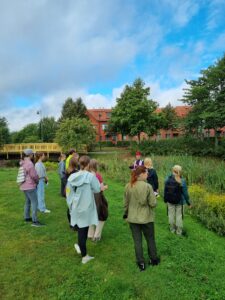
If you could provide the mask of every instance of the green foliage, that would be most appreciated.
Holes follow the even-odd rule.
[[[84,104],[82,99],[81,98],[77,98],[75,102],[72,98],[67,98],[67,99],[63,105],[61,113],[61,116],[59,120],[61,123],[61,121],[66,119],[81,118],[87,118],[86,112],[87,110],[86,106]]]
[[[217,194],[212,194],[206,193],[205,189],[200,186],[193,185],[190,189],[190,194],[192,201],[193,207],[189,214],[196,216],[208,229],[216,231],[220,235],[225,236],[225,195]]]
[[[137,149],[141,150],[145,154],[167,155],[178,154],[183,155],[206,156],[219,157],[225,159],[225,140],[223,139],[221,140],[219,145],[217,149],[214,148],[213,142],[214,142],[211,138],[207,138],[203,140],[199,139],[195,137],[186,136],[188,137],[184,137],[169,139],[164,139],[156,141],[143,141],[139,144],[133,143],[132,146],[132,153],[134,153]]]
[[[160,127],[167,130],[171,129],[172,130],[178,127],[179,121],[179,120],[175,111],[175,110],[170,103],[162,109],[161,115],[162,119],[161,121],[161,125]]]
[[[54,117],[45,117],[41,119],[38,125],[39,136],[41,137],[43,142],[49,143],[54,141],[55,136],[58,126],[57,122],[55,121]]]
[[[2,117],[0,117],[0,147],[5,144],[6,144],[10,142],[10,135],[8,127],[8,124],[6,118]]]
[[[13,143],[24,143],[29,142],[34,143],[41,142],[41,140],[38,129],[38,125],[34,123],[33,123],[26,125],[23,129],[17,132],[13,132],[11,135],[12,144]]]
[[[209,129],[213,128],[216,131],[223,127],[225,124],[225,53],[224,56],[220,59],[213,65],[204,70],[201,71],[201,76],[196,80],[186,81],[189,86],[185,91],[183,98],[183,102],[187,103],[193,106],[193,108],[187,118],[187,127],[190,129],[195,129],[195,132],[198,132],[199,128],[205,129]],[[216,140],[216,146],[217,144],[217,138]]]
[[[155,110],[158,104],[152,100],[149,100],[148,98],[150,94],[150,88],[144,88],[144,82],[140,79],[136,79],[132,86],[126,86],[123,92],[119,98],[117,98],[117,103],[112,112],[109,127],[109,131],[114,132],[118,132],[124,135],[136,136],[137,134],[139,141],[141,132],[144,132],[150,135],[156,132],[156,130],[158,127],[158,119],[159,117],[155,114]]]
[[[88,146],[95,142],[95,135],[96,133],[94,128],[90,121],[86,119],[73,118],[71,119],[66,119],[60,122],[59,128],[56,133],[56,137],[55,140],[63,149],[63,151],[66,151],[71,148],[75,148],[78,149],[80,145],[85,144]]]

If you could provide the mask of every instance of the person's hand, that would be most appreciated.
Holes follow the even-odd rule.
[[[191,204],[187,207],[190,209],[193,207]]]
[[[104,190],[108,189],[108,185],[104,185]]]

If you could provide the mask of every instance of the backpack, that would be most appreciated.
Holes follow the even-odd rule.
[[[16,183],[20,185],[25,182],[26,177],[25,175],[25,171],[23,167],[24,166],[20,166],[18,172],[16,182],[18,182]]]
[[[164,202],[168,202],[172,204],[176,204],[180,203],[180,202],[182,198],[182,185],[178,182],[176,181],[174,176],[172,174],[167,180],[165,184],[164,195]]]

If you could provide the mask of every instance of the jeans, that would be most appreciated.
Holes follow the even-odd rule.
[[[154,260],[157,259],[157,253],[155,241],[154,232],[154,222],[149,222],[151,223],[141,224],[130,223],[130,227],[132,234],[133,239],[134,241],[134,245],[136,257],[136,261],[139,265],[139,263],[144,263],[145,261],[143,256],[142,237],[142,233],[143,233],[147,243],[148,254],[150,259]]]
[[[37,222],[37,209],[38,203],[37,194],[37,190],[35,189],[31,190],[26,190],[24,191],[25,197],[24,215],[25,220],[30,218],[30,207],[32,210],[32,220],[33,222]]]
[[[86,227],[80,228],[78,226],[78,244],[80,248],[82,257],[86,256],[87,254],[86,244],[88,232],[88,228],[90,227]]]
[[[45,178],[41,178],[40,177],[39,182],[37,186],[37,191],[38,203],[38,207],[39,211],[44,212],[46,210],[45,199]]]

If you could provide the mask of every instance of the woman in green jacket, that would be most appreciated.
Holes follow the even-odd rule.
[[[154,265],[158,265],[161,260],[157,257],[157,253],[154,234],[154,209],[156,206],[156,199],[151,185],[146,182],[147,176],[148,174],[146,169],[144,166],[140,166],[132,171],[130,183],[127,184],[125,189],[124,206],[125,211],[123,216],[129,223],[133,238],[136,257],[136,261],[140,271],[144,271],[146,267],[145,262],[143,255],[142,240],[142,233],[143,233],[147,243],[149,259],[149,264]]]

